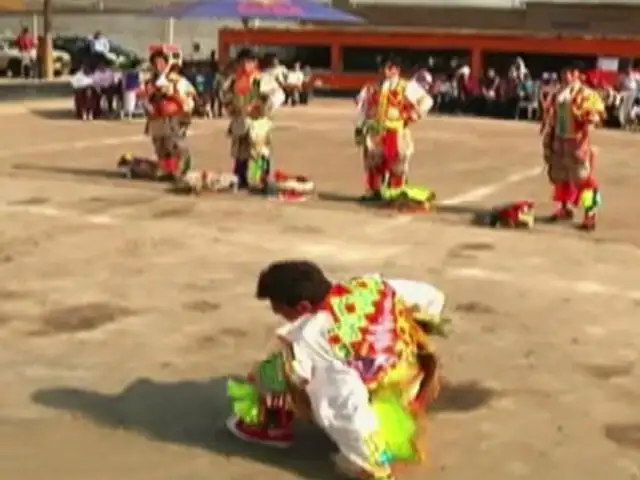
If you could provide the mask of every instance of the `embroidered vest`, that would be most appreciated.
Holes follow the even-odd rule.
[[[184,113],[184,105],[177,92],[177,82],[179,78],[174,78],[169,80],[169,85],[162,87],[156,86],[157,76],[148,82],[146,90],[148,101],[152,105],[154,113],[152,117],[156,118],[161,117],[171,117]]]
[[[414,358],[416,354],[416,342],[412,335],[410,315],[406,305],[389,284],[376,277],[359,277],[335,285],[326,300],[323,308],[332,315],[334,322],[328,333],[328,341],[336,355],[357,371],[369,389],[373,390],[383,381],[386,374],[405,358]]]
[[[247,105],[261,99],[260,89],[261,90],[260,78],[258,74],[249,81],[248,85],[241,85],[237,78],[233,78],[229,87],[229,91],[234,112],[238,115],[243,114]]]
[[[368,117],[378,123],[380,127],[385,129],[400,130],[404,128],[407,115],[407,101],[405,97],[405,91],[407,83],[405,79],[398,79],[394,86],[390,86],[384,82],[379,82],[373,89],[370,95],[368,105]]]

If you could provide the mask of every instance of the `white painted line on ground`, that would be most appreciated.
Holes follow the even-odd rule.
[[[1,205],[0,212],[19,214],[26,214],[77,221],[98,225],[116,225],[121,222],[110,216],[102,215],[86,215],[79,212],[51,207],[30,205]]]
[[[151,142],[150,138],[143,134],[119,136],[101,138],[95,138],[82,141],[58,142],[22,148],[0,150],[0,158],[8,158],[23,155],[27,155],[65,151],[76,151],[113,145],[120,145],[124,143],[143,142]],[[189,137],[213,132],[213,128],[193,130],[189,132]],[[221,126],[219,123],[215,125]]]
[[[512,184],[518,183],[524,180],[538,175],[543,172],[543,167],[539,166],[512,174],[500,181],[481,186],[453,197],[438,202],[439,205],[449,206],[458,205],[465,203],[478,201],[487,197]]]
[[[23,155],[28,155],[42,153],[48,153],[62,151],[83,150],[89,148],[121,144],[127,142],[138,142],[149,138],[139,134],[138,135],[122,136],[101,138],[82,141],[60,142],[47,144],[15,149],[5,150],[0,151],[0,158],[8,158]]]
[[[640,300],[640,290],[627,290],[603,283],[591,281],[573,280],[566,280],[551,276],[537,276],[529,274],[523,275],[513,275],[509,273],[479,268],[452,268],[445,271],[445,276],[456,278],[463,278],[475,280],[503,283],[510,283],[538,288],[542,290],[567,291],[585,295],[592,295],[615,296],[635,300]]]
[[[137,134],[133,135],[128,135],[100,138],[96,138],[80,141],[58,142],[21,148],[0,150],[0,159],[14,157],[22,155],[28,155],[66,151],[79,151],[92,148],[96,148],[127,143],[151,142],[150,138],[142,134]],[[227,123],[212,123],[206,128],[200,128],[189,132],[189,137],[202,135],[210,133],[217,129],[226,128]],[[326,130],[334,123],[322,123],[305,127],[305,129],[316,130]],[[287,121],[276,124],[276,127],[280,126],[289,127],[301,127],[303,123]]]

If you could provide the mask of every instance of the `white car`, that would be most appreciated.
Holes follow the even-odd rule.
[[[14,39],[4,37],[0,39],[0,74],[7,76],[20,76],[21,72],[22,61],[21,56]],[[71,62],[71,56],[66,52],[54,49],[53,53],[54,73],[57,77],[69,73]],[[37,52],[35,47],[30,52],[31,59],[35,62],[37,58]]]

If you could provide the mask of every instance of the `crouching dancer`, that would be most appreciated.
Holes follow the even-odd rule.
[[[388,280],[378,275],[367,275],[336,283],[331,282],[317,265],[306,261],[284,261],[271,264],[259,275],[256,297],[270,302],[272,310],[288,322],[276,332],[282,347],[258,364],[245,382],[229,381],[228,392],[233,404],[234,416],[229,419],[228,427],[237,437],[284,448],[292,441],[291,429],[294,418],[311,419],[330,436],[340,450],[334,462],[340,471],[354,478],[373,479],[391,479],[401,464],[418,464],[426,459],[421,442],[425,421],[424,406],[436,397],[439,389],[437,362],[428,333],[438,333],[443,323],[441,316],[445,296],[429,284],[405,280]]]

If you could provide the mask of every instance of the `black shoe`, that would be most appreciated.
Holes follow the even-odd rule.
[[[574,212],[570,209],[560,209],[555,212],[546,218],[547,223],[555,223],[573,220],[574,216]]]
[[[373,192],[369,192],[363,195],[359,198],[359,201],[364,202],[379,202],[383,201],[383,198],[381,192],[377,191]]]

